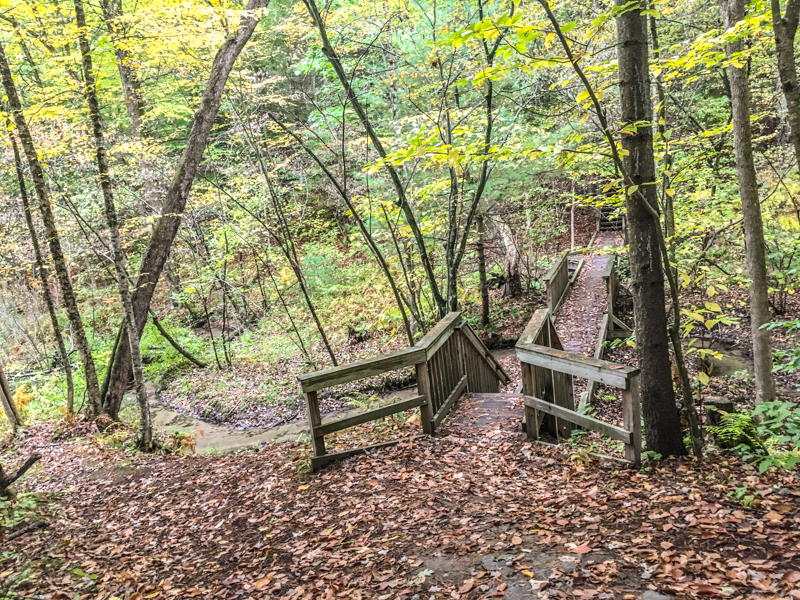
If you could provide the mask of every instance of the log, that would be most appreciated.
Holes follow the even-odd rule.
[[[41,459],[41,455],[37,453],[34,453],[24,462],[22,466],[13,473],[6,474],[1,464],[0,467],[0,495],[2,495],[8,487],[18,479],[38,461]]]

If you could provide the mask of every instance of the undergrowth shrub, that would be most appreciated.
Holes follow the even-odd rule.
[[[708,427],[708,431],[714,435],[721,447],[730,449],[740,455],[744,460],[757,465],[760,473],[764,473],[770,466],[788,470],[794,468],[800,461],[800,412],[795,404],[789,402],[774,401],[759,404],[749,414],[729,413],[720,410],[720,425]]]

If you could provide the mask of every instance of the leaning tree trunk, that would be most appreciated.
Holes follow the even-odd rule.
[[[0,364],[0,403],[11,427],[14,431],[23,426],[23,422],[14,401],[13,395],[11,391],[3,369],[2,364]]]
[[[478,235],[477,250],[478,263],[479,281],[481,304],[481,324],[485,326],[489,325],[489,312],[490,312],[488,287],[486,267],[485,246],[485,232],[484,219],[483,215],[478,215],[476,218],[477,231]]]
[[[82,0],[74,0],[79,46],[81,54],[85,88],[84,92],[88,104],[91,124],[95,147],[101,189],[103,197],[119,291],[125,318],[125,326],[128,339],[136,393],[140,411],[140,447],[146,451],[150,451],[152,446],[152,428],[148,401],[145,384],[140,346],[140,335],[134,314],[126,264],[126,258],[122,248],[116,209],[111,185],[95,79],[89,44],[86,35],[86,20]]]
[[[162,214],[155,225],[142,260],[133,299],[134,314],[140,336],[146,322],[146,317],[155,288],[178,230],[194,178],[203,155],[210,131],[218,112],[227,80],[234,63],[252,34],[260,18],[260,10],[266,7],[270,0],[249,0],[236,32],[225,41],[215,57],[209,78],[198,109],[195,114],[192,129],[163,203]],[[131,364],[127,334],[120,332],[103,385],[103,407],[113,417],[117,416],[124,391],[131,374]]]
[[[775,40],[778,72],[787,107],[787,117],[790,127],[796,161],[800,166],[800,89],[795,58],[795,48],[794,41],[800,20],[800,0],[787,0],[785,14],[781,17],[780,0],[771,0],[772,17]]]
[[[67,387],[66,407],[69,414],[74,413],[74,385],[70,360],[62,332],[59,324],[56,306],[51,292],[47,268],[42,255],[37,233],[34,225],[32,212],[28,197],[21,159],[14,134],[9,131],[10,135],[21,199],[26,222],[33,246],[35,263],[37,268],[42,286],[42,292],[51,322],[62,363],[64,368]]]
[[[25,119],[4,49],[0,45],[0,73],[14,120],[29,166],[38,200],[48,242],[68,319],[71,323],[74,339],[81,358],[86,384],[86,392],[88,400],[87,412],[91,417],[100,414],[102,403],[96,370],[69,273],[61,246],[57,227],[51,205],[44,173],[39,162],[38,155]]]
[[[770,333],[761,327],[771,320],[768,301],[768,287],[763,228],[757,177],[753,155],[750,119],[750,91],[746,66],[738,67],[732,63],[728,67],[731,95],[731,104],[734,138],[734,147],[745,233],[748,274],[751,281],[749,290],[751,328],[753,344],[756,403],[773,400],[775,396],[775,385],[772,370],[772,353]],[[745,18],[745,0],[720,0],[720,8],[725,29],[730,29]],[[737,40],[727,44],[726,51],[729,58],[733,58],[744,49],[743,41]]]
[[[623,136],[622,145],[627,152],[623,159],[625,169],[634,185],[639,185],[640,194],[632,190],[627,199],[627,214],[630,268],[635,318],[635,331],[639,363],[641,370],[641,391],[647,448],[664,455],[680,455],[685,453],[679,416],[673,391],[669,357],[664,279],[657,227],[661,225],[653,219],[644,201],[657,210],[658,202],[655,184],[656,173],[653,149],[652,128],[648,125],[639,125],[634,134]],[[650,103],[648,45],[640,10],[636,8],[624,12],[617,20],[619,80],[622,123],[649,123],[652,119],[652,108]],[[626,0],[616,0],[618,6],[627,6]]]

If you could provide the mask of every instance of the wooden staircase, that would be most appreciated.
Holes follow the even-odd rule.
[[[619,214],[614,215],[616,208],[611,206],[604,206],[600,208],[601,214],[599,218],[598,227],[599,231],[623,231],[623,216]]]
[[[297,378],[305,395],[314,454],[311,464],[313,472],[326,464],[362,452],[398,443],[400,440],[334,453],[327,453],[324,438],[328,434],[414,408],[419,407],[422,433],[432,434],[454,407],[459,398],[466,392],[483,393],[498,393],[500,382],[509,383],[509,377],[459,312],[451,312],[412,347],[381,356],[302,375]],[[323,389],[412,366],[416,369],[418,393],[416,397],[323,425],[318,402],[318,392]]]

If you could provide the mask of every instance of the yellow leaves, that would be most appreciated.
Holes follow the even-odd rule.
[[[707,309],[713,312],[721,312],[722,310],[720,306],[720,305],[715,302],[706,302],[705,305],[706,309]]]
[[[668,196],[673,197],[675,196],[675,192],[674,188],[667,188],[665,191]]]
[[[702,371],[698,373],[698,378],[703,385],[707,386],[710,380],[709,375],[703,371]]]
[[[23,385],[18,388],[14,394],[13,399],[17,406],[24,406],[28,404],[34,397],[34,393],[31,391],[30,393],[26,392],[26,387],[27,386]]]
[[[706,292],[709,297],[714,297],[712,296],[719,294],[713,285],[709,285],[706,291]]]
[[[626,191],[627,195],[631,195],[638,191],[639,187],[638,185],[633,185],[629,187],[628,187]]]
[[[298,487],[298,490],[302,491],[305,490],[306,490],[311,486],[307,485],[302,485]]]

